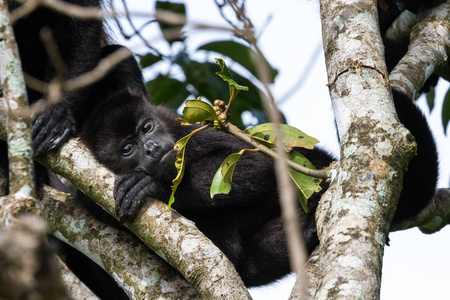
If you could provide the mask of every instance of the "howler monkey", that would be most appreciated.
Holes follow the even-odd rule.
[[[229,135],[209,129],[192,136],[187,145],[185,156],[186,166],[183,179],[176,192],[173,208],[196,223],[197,227],[219,247],[233,263],[247,287],[265,284],[281,277],[290,271],[285,239],[281,217],[272,159],[261,153],[244,153],[236,165],[230,195],[217,195],[211,200],[209,193],[211,181],[218,167],[227,156],[249,146]],[[150,105],[144,92],[140,93],[126,87],[137,85],[137,78],[113,75],[135,69],[138,73],[138,66],[132,58],[118,66],[97,88],[103,95],[81,133],[81,138],[100,162],[117,174],[114,193],[117,213],[121,221],[129,220],[137,214],[142,203],[149,195],[167,202],[171,193],[172,180],[176,173],[174,163],[177,155],[173,149],[174,143],[198,126],[182,126],[168,110]],[[409,128],[419,144],[418,153],[409,166],[394,222],[398,222],[415,215],[426,205],[433,195],[437,176],[436,150],[432,136],[425,119],[416,106],[406,96],[394,91],[395,105],[401,121]],[[315,194],[308,202],[310,213],[299,210],[299,216],[307,248],[310,253],[318,244],[314,215],[320,195]],[[299,149],[318,169],[328,165],[334,158],[321,149],[308,150]],[[111,91],[103,87],[114,87]]]

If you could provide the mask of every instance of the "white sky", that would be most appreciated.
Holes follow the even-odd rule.
[[[320,140],[322,146],[337,154],[339,150],[327,85],[327,80],[321,44],[321,34],[318,1],[298,0],[271,1],[267,0],[247,0],[247,8],[249,16],[257,29],[262,29],[260,46],[269,62],[278,69],[279,74],[272,88],[276,100],[282,98],[297,82],[314,53],[319,46],[320,53],[316,63],[309,72],[301,88],[280,105],[289,123]],[[450,280],[450,257],[450,230],[448,226],[438,233],[426,236],[416,229],[390,234],[391,246],[385,248],[381,299],[448,299],[448,284]],[[441,172],[438,187],[448,187],[450,182],[450,156],[445,154],[450,153],[450,138],[444,136],[441,121],[441,108],[444,95],[450,86],[448,82],[441,80],[436,91],[436,102],[434,110],[430,115],[424,99],[419,100],[419,105],[426,113],[437,140]],[[221,19],[213,0],[186,1],[189,20],[194,22],[219,25],[226,25]],[[267,287],[251,289],[253,299],[288,299],[294,280],[294,275],[285,280]],[[189,34],[189,49],[194,49],[207,41],[225,39],[229,35],[215,31],[195,31]],[[132,12],[153,12],[154,1],[126,0]],[[160,37],[155,27],[150,27],[145,34],[153,45],[167,54],[169,50],[164,43],[159,41]],[[147,49],[136,38],[126,42],[120,41],[136,52],[145,53]]]

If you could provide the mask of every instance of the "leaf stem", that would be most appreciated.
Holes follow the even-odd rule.
[[[241,132],[239,128],[232,124],[228,122],[225,126],[226,131],[233,135],[244,142],[254,147],[260,151],[268,155],[273,158],[278,157],[278,154],[267,147],[258,143],[249,136]],[[303,174],[318,178],[324,179],[328,179],[329,175],[327,171],[321,170],[316,170],[305,167],[286,159],[284,159],[287,164],[290,168],[299,172]]]

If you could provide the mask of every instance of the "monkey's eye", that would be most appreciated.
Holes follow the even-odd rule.
[[[142,128],[143,133],[147,133],[153,129],[153,122],[151,121],[149,121],[145,123]]]
[[[122,154],[126,156],[130,155],[134,148],[134,145],[132,144],[126,144],[122,149]]]

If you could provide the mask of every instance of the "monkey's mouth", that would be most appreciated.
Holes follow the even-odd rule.
[[[160,161],[161,163],[170,164],[174,164],[176,160],[177,152],[175,150],[171,149],[170,149],[161,157]]]

